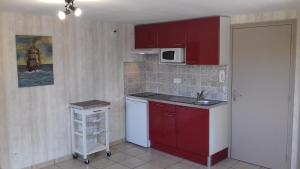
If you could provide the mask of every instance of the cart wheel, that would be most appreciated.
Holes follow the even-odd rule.
[[[85,160],[84,161],[85,164],[89,164],[91,162],[87,159]]]
[[[76,159],[80,156],[76,153],[73,154],[73,159]]]
[[[111,156],[111,152],[107,152],[106,156],[107,154],[107,157],[109,157]]]

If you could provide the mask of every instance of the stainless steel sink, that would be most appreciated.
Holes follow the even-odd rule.
[[[205,100],[201,100],[197,101],[197,103],[202,104],[211,104],[212,102],[213,101]]]
[[[220,101],[214,100],[198,100],[194,103],[205,106],[208,106],[220,103]]]

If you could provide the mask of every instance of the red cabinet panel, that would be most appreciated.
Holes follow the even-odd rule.
[[[187,64],[194,65],[217,65],[219,64],[219,60],[220,34],[220,17],[212,17],[208,18],[203,18],[189,21],[188,25],[187,34],[187,43],[186,54]]]
[[[157,25],[158,43],[158,48],[185,48],[186,46],[186,34],[187,26],[186,22],[182,21],[181,22],[177,22],[165,23]]]
[[[204,156],[208,156],[209,154],[209,110],[202,109],[196,108],[184,107],[178,106],[176,108],[177,122],[176,120],[177,130],[177,148],[181,150],[186,152],[198,154]]]
[[[149,117],[150,138],[151,142],[155,142],[156,144],[160,144],[165,145],[171,147],[176,147],[176,117],[175,106],[173,105],[158,103],[154,102],[150,102],[149,107],[150,110]]]
[[[140,26],[136,26],[135,29],[135,47],[136,49],[145,48],[157,48],[157,26],[155,25],[142,25]]]

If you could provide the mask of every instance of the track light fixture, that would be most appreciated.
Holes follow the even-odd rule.
[[[66,5],[65,6],[65,11],[59,11],[58,14],[59,19],[63,20],[65,19],[67,15],[71,14],[71,11],[73,11],[75,16],[77,17],[81,16],[82,12],[82,10],[80,8],[76,7],[75,8],[74,1],[76,0],[65,0]]]

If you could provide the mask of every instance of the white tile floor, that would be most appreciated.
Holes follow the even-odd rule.
[[[111,147],[112,156],[108,158],[105,155],[105,153],[101,153],[96,156],[90,157],[90,164],[86,165],[80,160],[70,160],[61,162],[42,169],[206,169],[207,167],[172,155],[168,154],[152,149],[145,149],[135,145],[127,143],[116,145]],[[213,166],[212,169],[264,169],[264,168],[257,166],[237,161],[237,160],[226,159],[219,163]]]

